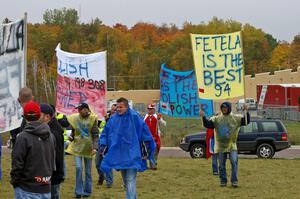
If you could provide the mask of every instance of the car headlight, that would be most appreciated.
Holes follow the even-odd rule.
[[[181,140],[181,143],[185,143],[186,142],[186,138],[184,136]]]

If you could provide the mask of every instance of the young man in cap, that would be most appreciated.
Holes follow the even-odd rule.
[[[212,129],[215,129],[215,145],[214,152],[219,154],[219,164],[220,164],[219,168],[220,186],[224,187],[227,185],[226,164],[227,154],[231,162],[231,171],[232,169],[231,182],[233,187],[238,187],[238,181],[237,176],[238,166],[237,143],[238,133],[241,127],[249,124],[250,120],[250,116],[245,105],[244,108],[247,112],[247,119],[241,115],[231,113],[231,105],[229,102],[225,102],[220,105],[221,113],[216,116],[212,116],[209,120],[204,115],[203,109],[200,111],[200,115],[202,118],[204,127]]]
[[[138,171],[143,171],[148,168],[146,164],[147,154],[141,152],[144,145],[145,144],[149,145],[148,158],[152,159],[155,147],[155,143],[146,124],[138,113],[129,108],[128,100],[124,98],[119,98],[117,101],[117,113],[111,116],[111,117],[105,126],[100,138],[99,144],[100,146],[100,150],[107,148],[108,150],[101,164],[101,170],[104,172],[109,172],[113,169],[122,171],[121,172],[126,191],[126,199],[137,199],[136,186],[136,177]]]
[[[41,111],[41,115],[40,120],[48,124],[50,128],[52,134],[54,135],[56,143],[56,150],[55,148],[56,156],[55,161],[56,165],[56,169],[53,173],[51,179],[51,199],[59,199],[60,197],[60,185],[64,180],[64,171],[63,167],[64,161],[64,140],[63,135],[64,131],[58,122],[55,116],[54,115],[54,111],[52,107],[50,105],[42,103],[40,106]]]
[[[148,107],[148,114],[145,115],[144,120],[145,121],[147,125],[156,144],[156,148],[154,154],[154,162],[151,162],[150,160],[150,168],[154,170],[158,169],[157,168],[157,164],[158,156],[160,149],[161,145],[160,136],[160,130],[159,125],[163,125],[166,126],[166,122],[167,121],[163,120],[161,113],[157,114],[156,115],[155,106],[154,104],[149,104]]]
[[[26,125],[21,133],[19,133],[14,147],[12,151],[12,160],[11,183],[14,188],[14,195],[15,199],[44,198],[51,199],[51,176],[55,168],[55,139],[50,130],[49,126],[45,123],[39,120],[41,114],[39,105],[34,102],[29,102],[24,105],[24,117],[26,121]]]
[[[78,109],[78,113],[71,115],[67,118],[72,128],[72,133],[70,137],[71,141],[66,151],[67,152],[75,156],[76,176],[75,198],[88,197],[91,195],[92,191],[92,172],[91,174],[92,166],[92,158],[94,154],[96,154],[98,146],[97,143],[98,142],[99,130],[97,125],[98,121],[98,116],[92,112],[89,107],[87,103],[80,103],[76,108]],[[82,178],[82,174],[83,168],[82,161],[84,161],[85,175],[85,182]]]

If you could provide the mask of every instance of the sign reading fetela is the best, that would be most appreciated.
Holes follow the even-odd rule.
[[[193,51],[198,90],[199,97],[206,99],[227,99],[242,96],[244,95],[244,73],[241,35],[240,32],[234,32],[236,33],[213,35],[191,34],[191,38]]]

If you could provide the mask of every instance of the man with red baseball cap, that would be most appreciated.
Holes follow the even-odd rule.
[[[160,136],[160,130],[159,125],[161,124],[165,126],[166,126],[166,121],[164,120],[163,119],[161,114],[160,113],[156,114],[155,108],[155,104],[149,104],[147,108],[148,110],[148,114],[145,115],[144,120],[148,127],[156,144],[156,148],[154,154],[154,161],[156,162],[150,162],[150,168],[154,170],[158,169],[157,168],[157,162],[158,156],[160,149],[161,145]]]
[[[24,104],[24,117],[26,121],[26,124],[22,132],[18,134],[15,145],[12,151],[12,160],[11,183],[14,188],[14,199],[29,198],[51,198],[51,176],[55,168],[55,141],[48,125],[40,120],[41,111],[39,105],[32,101]]]

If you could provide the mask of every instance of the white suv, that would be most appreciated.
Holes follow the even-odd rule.
[[[246,105],[247,105],[249,110],[255,110],[257,109],[257,105],[256,101],[252,98],[246,98]],[[243,105],[245,104],[245,100],[243,99],[239,99],[237,103],[236,102],[236,107],[237,111],[239,111],[243,109]]]

